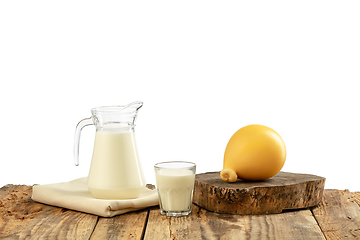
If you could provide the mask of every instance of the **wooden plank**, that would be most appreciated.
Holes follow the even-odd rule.
[[[247,221],[249,221],[248,227],[249,227],[248,239],[315,239],[313,240],[320,239],[325,240],[325,237],[322,232],[309,209],[305,209],[303,210],[299,210],[284,212],[279,214],[246,216]]]
[[[208,172],[210,173],[197,174],[195,180],[194,193],[193,202],[198,205],[210,211],[221,213],[244,214],[257,214],[280,213],[285,209],[300,209],[315,206],[321,201],[325,182],[325,178],[308,174],[299,174],[295,173],[281,172],[269,179],[261,181],[246,181],[238,179],[236,182],[230,183],[222,180],[219,172]]]
[[[100,218],[92,235],[90,239],[142,239],[143,235],[143,230],[145,229],[148,213],[148,209],[144,209],[144,210],[128,213],[110,218]]]
[[[97,221],[98,217],[93,215],[51,206],[35,202],[30,198],[32,191],[32,187],[24,185],[6,185],[0,189],[0,217],[0,239],[24,239],[28,238],[37,239],[43,238],[48,239],[53,239],[57,238],[62,239],[88,239],[93,231]]]
[[[310,210],[300,210],[278,214],[264,215],[243,215],[221,214],[208,211],[193,204],[193,211],[188,217],[168,217],[161,215],[158,208],[151,208],[145,235],[143,239],[278,239],[319,239],[324,240],[325,238],[315,220]]]
[[[323,200],[318,206],[312,209],[313,214],[327,239],[360,239],[360,208],[358,204],[359,202],[359,195],[355,194],[353,198],[352,195],[348,190],[325,190]]]

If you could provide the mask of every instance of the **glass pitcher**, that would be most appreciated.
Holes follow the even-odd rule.
[[[138,153],[134,131],[136,118],[138,111],[142,106],[143,102],[134,102],[124,106],[111,106],[94,108],[91,110],[92,116],[81,120],[76,127],[74,149],[75,165],[79,165],[79,148],[80,134],[83,127],[90,125],[95,125],[96,129],[95,140],[91,164],[87,182],[89,191],[95,198],[108,199],[125,199],[136,198],[144,189],[146,184]]]

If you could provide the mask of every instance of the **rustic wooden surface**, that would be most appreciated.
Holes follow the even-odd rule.
[[[355,193],[351,193],[348,191],[331,191],[327,190],[323,200],[320,205],[312,210],[314,215],[322,230],[327,239],[360,239],[360,214],[359,210],[360,202],[360,192]]]
[[[346,190],[324,190],[323,199],[318,206],[297,210],[287,210],[278,214],[254,215],[237,215],[211,212],[194,204],[192,213],[186,217],[167,217],[160,214],[158,207],[154,207],[110,218],[106,218],[38,203],[30,199],[32,187],[23,185],[6,185],[0,189],[0,239],[316,239],[360,239],[360,192],[350,192]]]
[[[154,208],[150,213],[144,240],[145,239],[321,239],[325,239],[310,210],[290,212],[274,215],[242,215],[222,214],[211,212],[194,205],[192,214],[185,218],[171,218],[160,215]]]
[[[263,181],[250,182],[241,180],[231,183],[226,182],[221,179],[219,172],[209,172],[211,173],[196,174],[193,202],[203,208],[219,213],[246,214],[259,214],[280,213],[285,209],[298,209],[310,207],[317,205],[321,200],[324,188],[325,178],[313,175],[282,172],[271,178]]]

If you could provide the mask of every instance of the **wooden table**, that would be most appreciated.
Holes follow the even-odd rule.
[[[0,190],[0,239],[157,239],[278,239],[360,239],[360,192],[350,192],[346,190],[325,190],[322,202],[317,207],[292,211],[286,211],[279,214],[259,215],[242,215],[220,214],[208,211],[193,204],[193,212],[187,217],[168,217],[160,215],[158,207],[154,207],[109,218],[100,217],[93,215],[38,203],[31,200],[32,187],[24,185],[5,185]]]

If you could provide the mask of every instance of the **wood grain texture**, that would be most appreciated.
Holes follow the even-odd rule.
[[[222,214],[207,211],[193,204],[193,211],[189,216],[183,217],[168,217],[161,215],[158,208],[151,208],[146,231],[144,239],[280,239],[311,239],[318,240],[316,239],[326,240],[312,215],[311,210],[305,210],[269,215],[244,215]]]
[[[6,185],[0,189],[0,219],[0,239],[58,239],[88,239],[92,233],[97,221],[97,216],[92,215],[51,206],[32,201],[30,197],[32,193],[32,186],[18,185]]]
[[[226,182],[221,179],[219,172],[196,174],[195,182],[193,202],[207,210],[219,213],[244,214],[259,214],[280,213],[285,209],[298,209],[310,207],[317,205],[320,201],[322,197],[325,182],[325,178],[313,175],[282,172],[271,178],[263,181],[252,182],[240,180],[240,179],[233,183]]]
[[[307,209],[293,210],[287,210],[279,214],[251,215],[237,215],[211,212],[194,204],[192,213],[186,217],[168,217],[161,215],[158,207],[125,214],[109,218],[101,218],[93,215],[51,206],[35,202],[30,199],[32,186],[16,185],[6,185],[0,189],[0,239],[144,239],[277,239],[329,239],[360,239],[360,193],[350,193],[349,191],[331,190],[324,190],[322,201],[318,206]]]
[[[360,219],[359,194],[355,192],[354,196],[347,190],[325,190],[323,200],[318,206],[312,209],[313,214],[319,225],[322,231],[325,235],[327,239],[360,239]]]
[[[351,199],[350,197],[349,201],[354,202],[356,202],[359,206],[360,208],[360,192],[352,192],[351,195]]]
[[[145,229],[148,213],[148,209],[138,211],[116,216],[109,218],[100,218],[94,231],[90,239],[104,239],[108,240],[113,239],[143,239],[143,230]]]

